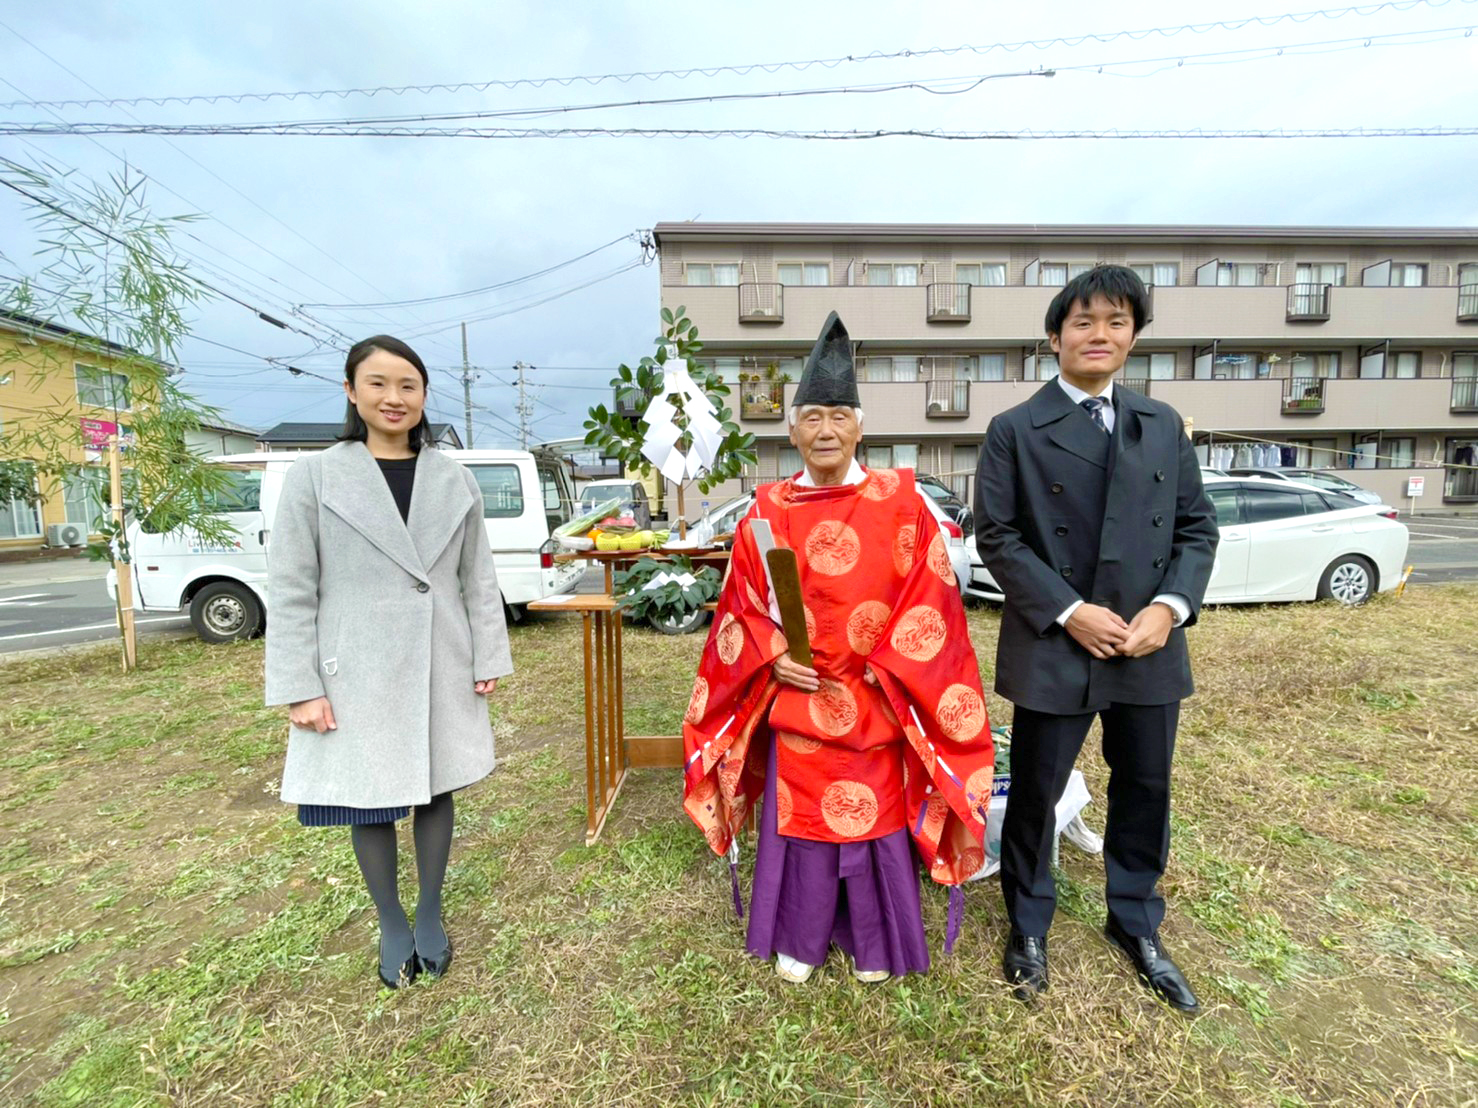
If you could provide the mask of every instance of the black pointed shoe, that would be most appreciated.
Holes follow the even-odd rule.
[[[449,968],[453,959],[453,950],[451,941],[448,939],[446,950],[441,955],[431,958],[425,957],[417,953],[416,960],[419,964],[420,971],[434,978],[442,977]]]
[[[1048,989],[1047,944],[1046,937],[1029,936],[1013,928],[1007,940],[1003,954],[1002,967],[1005,978],[1017,999],[1028,1003]]]
[[[1199,1002],[1184,975],[1165,950],[1157,933],[1147,937],[1129,935],[1110,918],[1105,927],[1105,936],[1126,955],[1134,966],[1142,983],[1175,1009],[1190,1014],[1199,1012]]]
[[[420,971],[420,962],[417,955],[413,954],[398,967],[397,977],[393,980],[385,974],[382,962],[377,967],[377,971],[382,982],[387,988],[396,989],[407,987],[414,982]]]

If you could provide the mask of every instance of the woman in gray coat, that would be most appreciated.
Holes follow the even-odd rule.
[[[428,372],[412,348],[387,335],[358,342],[347,354],[344,385],[349,403],[339,445],[296,462],[284,481],[270,536],[268,566],[271,613],[266,646],[266,703],[290,706],[289,743],[280,797],[299,806],[299,821],[308,826],[348,825],[357,859],[380,917],[380,979],[394,989],[424,972],[437,977],[451,964],[452,948],[441,919],[441,894],[453,830],[453,792],[487,776],[495,762],[486,698],[512,667],[499,587],[484,526],[483,500],[473,474],[432,447],[423,422]],[[400,902],[396,881],[396,822],[412,811],[420,891],[413,930]]]

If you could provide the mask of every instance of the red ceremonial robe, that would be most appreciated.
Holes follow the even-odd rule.
[[[685,809],[717,853],[724,854],[765,785],[765,723],[777,733],[777,823],[781,835],[839,843],[873,839],[907,827],[934,881],[955,886],[980,869],[993,766],[993,747],[976,656],[970,643],[958,586],[937,522],[914,485],[912,471],[873,470],[857,485],[805,487],[788,480],[758,488],[755,506],[740,527],[685,719]],[[769,521],[776,545],[796,550],[811,647],[822,687],[814,694],[777,684],[770,667],[788,645],[769,613],[767,578],[749,524],[756,516]],[[759,755],[750,757],[756,728],[762,737]],[[867,668],[878,678],[875,686],[863,680]]]

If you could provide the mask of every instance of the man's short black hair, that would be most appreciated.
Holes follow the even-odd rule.
[[[1045,327],[1048,335],[1060,335],[1063,324],[1076,305],[1081,304],[1086,308],[1096,296],[1102,296],[1114,305],[1126,308],[1132,312],[1136,336],[1147,323],[1148,309],[1148,293],[1142,280],[1133,270],[1121,265],[1106,264],[1097,266],[1071,279],[1050,303],[1045,318]]]

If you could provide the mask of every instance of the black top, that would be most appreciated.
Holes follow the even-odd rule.
[[[408,518],[412,495],[417,458],[412,457],[405,459],[376,459],[403,520],[408,523]]]

